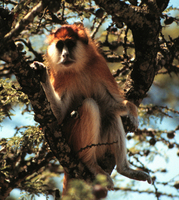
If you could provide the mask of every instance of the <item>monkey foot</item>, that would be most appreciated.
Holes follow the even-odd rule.
[[[150,185],[152,182],[152,180],[149,174],[145,172],[131,169],[129,168],[128,168],[124,170],[119,172],[120,171],[118,171],[120,174],[132,179],[142,181],[147,181]]]

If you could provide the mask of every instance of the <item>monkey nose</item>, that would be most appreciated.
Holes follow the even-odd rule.
[[[68,53],[65,53],[61,55],[64,57],[62,58],[66,59],[70,56],[69,55]]]

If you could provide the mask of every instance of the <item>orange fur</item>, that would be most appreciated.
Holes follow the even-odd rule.
[[[45,58],[48,69],[48,74],[46,83],[42,84],[46,93],[47,98],[51,104],[51,108],[59,123],[63,123],[63,131],[71,149],[77,153],[80,158],[94,175],[101,173],[106,175],[111,187],[114,187],[110,177],[98,164],[98,159],[101,159],[107,151],[110,151],[115,157],[118,172],[130,178],[151,182],[150,176],[144,172],[132,170],[129,166],[126,156],[125,134],[122,122],[121,121],[121,116],[128,116],[136,127],[138,126],[137,111],[136,106],[130,102],[124,99],[123,92],[119,88],[110,71],[105,60],[99,52],[95,44],[89,36],[88,33],[81,24],[76,24],[72,25],[67,25],[63,26],[54,33],[49,36],[49,46]],[[71,62],[63,62],[63,50],[58,50],[56,45],[59,40],[63,42],[61,46],[66,45],[66,39],[71,39],[76,42],[72,52],[66,51],[68,55],[64,56],[69,58],[71,56],[74,60]],[[69,115],[73,110],[77,110],[78,113],[78,117],[69,119],[64,121],[65,117]],[[63,187],[64,193],[66,192],[69,179],[67,174],[65,171],[64,188]],[[112,145],[96,145],[100,143],[115,143]],[[96,146],[89,148],[84,148],[93,144]]]
[[[65,195],[67,191],[69,179],[69,176],[66,171],[64,171],[64,175],[63,184],[63,191],[62,195]]]

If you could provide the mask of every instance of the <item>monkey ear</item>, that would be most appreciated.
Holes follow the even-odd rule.
[[[81,40],[86,44],[88,44],[88,36],[84,27],[82,23],[80,22],[76,23],[75,24],[78,30],[78,35]]]

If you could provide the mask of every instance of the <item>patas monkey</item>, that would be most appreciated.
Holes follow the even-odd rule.
[[[77,152],[79,157],[94,175],[101,173],[106,175],[111,187],[114,187],[110,177],[98,164],[98,159],[103,157],[107,151],[114,155],[117,167],[117,171],[121,174],[125,176],[133,179],[151,182],[150,176],[146,172],[134,170],[130,168],[127,160],[126,153],[125,132],[121,120],[121,116],[128,116],[136,128],[138,125],[138,118],[136,106],[130,102],[124,99],[123,92],[119,89],[117,84],[109,70],[105,60],[99,52],[95,44],[89,36],[82,24],[76,24],[72,25],[64,25],[55,32],[50,34],[48,40],[49,44],[45,58],[45,64],[47,67],[42,85],[46,94],[47,98],[51,105],[51,108],[59,124],[63,123],[63,132],[64,132],[69,145],[73,151]],[[74,109],[78,112],[78,117],[69,119],[66,123],[64,120]],[[68,180],[68,174],[65,173],[65,179],[64,190],[65,192]],[[34,67],[38,67],[40,64],[36,62]],[[96,144],[107,144],[111,143],[111,145],[98,145]],[[90,145],[92,145],[91,148],[84,148]]]

